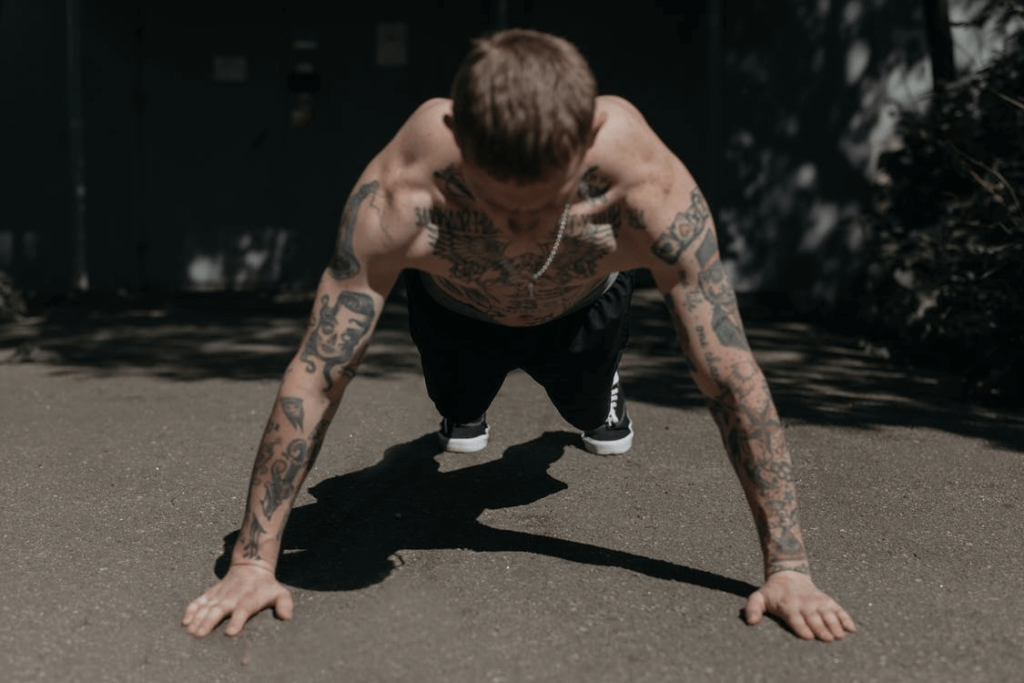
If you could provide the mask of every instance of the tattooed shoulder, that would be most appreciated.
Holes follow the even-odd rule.
[[[608,193],[611,186],[611,182],[609,178],[600,171],[599,167],[595,165],[588,168],[583,175],[578,185],[578,196],[582,199],[594,204],[603,204],[608,202]]]
[[[450,196],[459,199],[470,201],[474,201],[475,199],[456,170],[454,164],[451,164],[443,169],[434,171],[434,176],[440,183],[443,191]]]

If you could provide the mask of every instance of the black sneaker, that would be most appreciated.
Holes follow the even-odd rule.
[[[600,455],[616,455],[626,453],[631,447],[633,439],[633,432],[630,419],[626,411],[625,402],[621,392],[618,373],[616,371],[611,390],[611,404],[608,416],[604,425],[584,433],[582,437],[585,449],[589,452]]]
[[[480,451],[487,446],[489,430],[485,414],[476,420],[468,423],[456,423],[446,418],[442,419],[438,433],[440,445],[448,452],[469,453]]]

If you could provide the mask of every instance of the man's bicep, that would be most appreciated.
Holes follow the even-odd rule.
[[[383,233],[384,204],[380,182],[365,175],[348,198],[342,212],[334,248],[326,273],[336,280],[343,281],[366,275],[364,271],[366,255],[378,245]]]
[[[663,220],[662,227],[651,226],[650,269],[670,311],[679,336],[681,345],[692,372],[703,390],[722,384],[733,366],[750,351],[743,327],[735,293],[721,258],[715,226],[705,198],[697,186],[692,183],[685,192],[672,192],[675,203],[672,221]]]
[[[290,369],[319,381],[324,394],[338,397],[355,374],[386,301],[405,263],[386,225],[401,220],[389,200],[390,196],[380,181],[380,168],[376,160],[367,167],[347,199],[342,212],[333,251],[324,271],[314,299],[308,328]]]

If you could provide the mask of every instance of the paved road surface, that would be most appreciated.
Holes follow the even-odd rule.
[[[360,379],[353,384],[289,526],[280,574],[296,594],[295,620],[286,624],[263,612],[239,638],[190,639],[178,625],[182,610],[224,567],[224,548],[241,519],[248,471],[280,374],[302,331],[309,302],[232,297],[66,303],[36,318],[0,327],[0,598],[0,681],[320,681],[445,683],[743,681],[1021,681],[1024,673],[1024,418],[962,404],[951,378],[894,368],[861,352],[856,341],[748,309],[748,332],[771,381],[796,461],[805,532],[818,584],[838,598],[859,623],[859,633],[831,645],[801,642],[774,621],[747,628],[739,612],[760,578],[760,559],[752,522],[709,415],[683,371],[662,306],[650,292],[637,293],[637,325],[621,374],[638,433],[631,453],[606,459],[588,454],[529,377],[513,374],[491,409],[492,444],[476,456],[439,454],[432,438],[437,419],[424,391],[399,296],[390,305]]]

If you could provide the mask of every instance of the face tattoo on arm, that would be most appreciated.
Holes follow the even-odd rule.
[[[321,296],[319,314],[300,357],[306,364],[306,371],[313,374],[322,362],[322,372],[327,384],[325,391],[329,391],[333,386],[335,369],[350,363],[359,344],[367,334],[375,313],[373,301],[369,295],[362,293],[342,291],[332,306],[327,295]],[[351,368],[342,367],[342,373]]]

